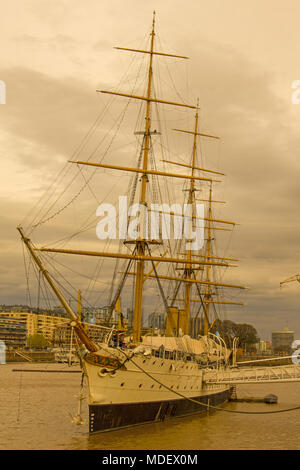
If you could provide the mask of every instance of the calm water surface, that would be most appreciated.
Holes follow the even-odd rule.
[[[151,450],[254,449],[300,449],[300,410],[284,413],[265,415],[247,415],[219,412],[203,417],[198,416],[179,418],[159,423],[89,436],[87,421],[87,404],[85,399],[83,409],[83,417],[87,422],[79,426],[72,422],[71,416],[76,415],[81,374],[65,373],[13,372],[13,369],[60,369],[71,370],[66,366],[55,364],[9,364],[0,366],[0,449],[102,449],[107,450],[142,449]],[[269,393],[275,393],[279,399],[278,405],[269,405],[258,403],[229,403],[225,409],[237,410],[264,411],[287,408],[300,405],[300,382],[290,384],[278,384],[238,386],[238,396],[263,396]]]

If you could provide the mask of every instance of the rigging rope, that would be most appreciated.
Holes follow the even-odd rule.
[[[157,280],[158,285],[162,299],[163,300],[167,315],[169,314],[169,308],[168,303],[163,290],[161,284],[159,277],[157,273],[156,267],[154,261],[151,259],[151,262],[155,276]],[[146,244],[147,250],[148,248],[149,256],[151,257],[151,253],[150,248],[148,244]]]
[[[246,414],[253,415],[260,414],[258,415],[272,414],[288,412],[300,409],[300,406],[290,408],[281,410],[265,411],[258,411],[256,412],[236,410],[231,410],[215,406],[205,403],[199,401],[188,397],[179,392],[172,389],[154,377],[146,371],[134,361],[133,361],[132,356],[129,360],[139,369],[144,373],[150,378],[168,390],[181,397],[191,402],[199,405],[204,406],[210,409],[214,409],[220,411],[237,414]],[[126,360],[128,357],[124,351],[119,348],[117,349],[122,352],[126,356]]]
[[[110,314],[109,321],[111,317],[111,316],[117,302],[122,290],[128,275],[129,270],[133,260],[131,258],[128,263],[127,267],[122,277],[116,293],[114,298],[110,305],[110,310],[111,308]],[[133,255],[135,252],[134,250]]]

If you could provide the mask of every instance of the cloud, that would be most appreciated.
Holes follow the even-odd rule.
[[[241,267],[223,278],[251,286],[252,290],[245,294],[230,293],[242,300],[244,294],[248,305],[243,309],[227,308],[227,316],[235,321],[246,321],[255,325],[262,336],[267,338],[271,329],[283,327],[288,319],[290,328],[300,335],[300,323],[297,316],[298,300],[296,291],[284,298],[279,288],[279,281],[299,271],[299,231],[298,212],[299,192],[298,177],[300,166],[298,156],[299,142],[290,103],[283,100],[275,90],[272,73],[231,46],[214,42],[198,34],[196,43],[186,35],[182,44],[183,32],[174,47],[180,53],[187,53],[191,58],[187,81],[184,68],[170,61],[167,66],[161,61],[154,62],[164,79],[155,83],[155,90],[162,98],[179,100],[178,89],[186,90],[187,102],[193,104],[200,97],[201,129],[222,136],[221,146],[203,140],[199,154],[206,167],[223,170],[228,175],[223,186],[216,189],[216,199],[226,199],[228,203],[227,207],[217,208],[215,214],[242,224],[234,233],[228,254],[241,258]],[[41,193],[44,186],[48,186],[53,176],[73,153],[86,134],[92,122],[109,102],[109,98],[97,97],[95,90],[98,86],[106,88],[111,85],[77,78],[71,71],[55,77],[30,67],[29,55],[28,66],[5,68],[0,74],[7,86],[7,104],[0,109],[0,125],[5,153],[3,157],[11,176],[10,184],[13,189],[16,175],[18,185],[13,202],[6,185],[1,209],[5,216],[2,224],[3,258],[10,274],[0,271],[0,280],[3,286],[2,302],[21,297],[24,281],[20,268],[21,258],[15,225]],[[130,103],[126,121],[120,124],[120,141],[109,142],[119,124],[118,117],[125,106],[125,100],[114,100],[109,108],[108,122],[103,120],[91,145],[84,152],[87,157],[106,134],[105,144],[90,159],[100,158],[109,147],[104,161],[127,164],[138,156],[131,145],[134,119],[139,112],[139,105]],[[85,216],[92,214],[97,204],[88,207],[87,200],[92,192],[87,188],[76,202],[40,229],[41,240],[58,240],[82,223],[82,207]],[[183,128],[193,123],[193,114],[163,107],[163,114],[168,120],[168,136],[172,156],[187,159],[191,153],[192,141],[169,131],[176,121]],[[112,171],[100,172],[100,181],[92,178],[91,187],[99,200],[111,190],[115,196],[124,191],[129,179],[120,180]],[[65,48],[69,54],[78,55],[79,43],[69,31],[42,38],[49,46]],[[71,200],[83,183],[83,178],[74,167],[63,182],[69,187],[65,195],[48,215],[52,215]],[[116,59],[110,63],[105,59],[105,82],[110,73],[113,85],[122,74],[121,66]],[[106,54],[106,40],[90,40],[89,51]],[[71,262],[74,269],[80,271],[82,263],[86,269],[86,275],[93,273],[96,263],[78,261]],[[40,42],[40,35],[33,33],[22,36],[30,49]],[[99,274],[100,280],[105,281],[113,272],[112,264],[105,262]],[[217,232],[220,255],[224,252],[229,240],[223,234]],[[96,244],[93,225],[83,241],[88,245]],[[145,309],[152,309],[151,297],[154,291],[152,281],[145,302]],[[126,92],[132,88],[135,78],[127,75],[122,89]],[[68,278],[80,285],[79,277],[69,273]],[[168,71],[173,72],[176,86],[169,79]],[[156,145],[157,160],[161,159],[160,146]],[[139,128],[143,127],[143,116],[139,115]],[[84,175],[89,176],[92,171],[86,169]],[[22,183],[22,172],[28,189]],[[107,295],[107,286],[101,290]],[[172,189],[180,187],[175,182]],[[160,123],[154,119],[154,126]],[[78,173],[77,179],[71,179]]]
[[[98,106],[95,90],[88,87],[74,77],[59,79],[55,79],[30,69],[21,67],[1,71],[1,75],[6,83],[7,87],[7,104],[1,115],[1,127],[17,137],[40,145],[39,155],[33,155],[22,163],[29,166],[44,163],[44,159],[49,159],[49,151],[56,157],[63,154],[70,155],[82,137],[93,116],[97,116]]]

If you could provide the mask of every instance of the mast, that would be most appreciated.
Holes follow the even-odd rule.
[[[144,141],[143,170],[146,172],[148,167],[148,161],[150,141],[151,119],[150,111],[151,103],[150,99],[151,95],[153,71],[153,58],[155,29],[155,12],[154,10],[153,15],[150,50],[150,56],[148,74],[147,99],[145,123]],[[144,279],[144,268],[145,264],[144,260],[137,261],[135,287],[135,296],[133,320],[133,341],[140,341],[141,334],[142,312],[143,287]],[[140,197],[140,203],[143,209],[143,213],[141,218],[139,239],[137,240],[136,251],[139,256],[145,256],[146,243],[144,238],[145,222],[145,214],[147,209],[146,194],[148,179],[147,175],[145,172],[142,177],[142,183]]]
[[[140,341],[141,334],[142,306],[146,248],[148,243],[145,237],[145,227],[147,204],[147,192],[148,174],[156,174],[165,175],[161,172],[156,172],[148,170],[148,159],[150,148],[151,124],[151,102],[163,103],[165,104],[195,108],[194,106],[157,99],[152,97],[153,61],[153,55],[159,55],[163,56],[183,58],[187,59],[188,57],[154,51],[155,25],[155,10],[153,16],[150,47],[149,51],[125,48],[117,48],[124,50],[149,54],[148,82],[147,87],[147,93],[145,97],[101,90],[100,91],[104,93],[108,93],[146,101],[146,107],[145,126],[143,144],[143,162],[141,182],[141,188],[139,201],[142,208],[142,213],[140,218],[139,231],[139,236],[135,244],[135,254],[138,258],[137,263],[135,287],[134,315],[133,324],[133,341]],[[128,169],[119,167],[114,169],[139,172],[142,170],[136,169]],[[82,164],[89,164],[86,162],[75,162]],[[180,175],[172,175],[178,177]],[[172,176],[170,173],[168,176]]]
[[[217,287],[218,283],[211,282],[211,275],[212,263],[205,264],[205,281],[199,281],[191,278],[196,268],[193,268],[191,263],[198,257],[204,258],[206,262],[212,259],[225,259],[212,256],[211,252],[212,244],[212,222],[229,224],[233,226],[236,225],[234,222],[226,221],[212,218],[212,202],[224,203],[224,201],[212,201],[212,186],[213,180],[210,179],[209,198],[201,200],[209,203],[207,217],[203,217],[207,224],[204,228],[207,230],[207,238],[206,251],[205,255],[197,255],[192,253],[190,249],[187,250],[187,259],[190,263],[186,266],[184,271],[185,287],[184,299],[171,299],[174,301],[184,301],[184,311],[187,318],[188,325],[190,314],[190,306],[191,302],[201,302],[204,310],[204,335],[207,335],[209,331],[209,316],[211,303],[227,303],[241,305],[241,303],[233,302],[218,302],[213,300],[211,288],[213,285]],[[178,162],[168,161],[169,163],[186,167],[191,168],[190,186],[188,190],[188,202],[192,208],[192,213],[191,217],[193,221],[198,218],[195,214],[195,201],[200,199],[196,199],[195,194],[195,181],[197,177],[195,175],[195,170],[204,170],[196,166],[197,136],[200,136],[215,139],[220,139],[216,136],[202,133],[198,131],[198,108],[199,104],[197,100],[197,110],[195,116],[195,122],[194,131],[178,129],[173,130],[193,135],[193,146],[192,161],[191,165],[182,164]],[[205,293],[203,301],[199,292],[200,299],[191,299],[191,290],[194,283],[197,285],[201,283],[205,284]],[[213,173],[224,175],[224,173],[213,171]],[[231,286],[234,287],[243,287],[241,286]],[[228,284],[226,287],[230,287]]]
[[[194,137],[193,144],[192,162],[191,169],[191,174],[192,178],[194,177],[195,167],[196,154],[197,144],[198,120],[198,106],[199,104],[197,99],[197,109],[195,117]],[[191,283],[185,283],[185,287],[184,304],[185,315],[187,319],[185,324],[189,325],[190,311],[190,297],[192,285]],[[192,224],[195,216],[195,180],[191,178],[188,198],[188,203],[192,209]],[[190,263],[186,267],[185,272],[185,276],[187,279],[191,279],[193,271],[191,263],[191,258],[192,252],[190,248],[190,240],[189,242],[189,248],[187,251],[187,259]]]
[[[207,336],[209,329],[209,315],[211,299],[211,285],[209,284],[210,280],[210,266],[206,265],[206,281],[207,281],[205,294],[204,299],[205,312],[204,319],[204,336]],[[207,236],[207,240],[206,259],[210,259],[211,255],[211,244],[212,240],[211,235],[211,228],[212,208],[212,182],[210,185],[209,194],[208,221]]]
[[[196,165],[197,143],[197,136],[201,136],[215,139],[219,139],[219,137],[208,134],[200,133],[198,130],[199,110],[199,100],[197,100],[197,104],[195,118],[194,131],[191,131],[179,129],[173,129],[176,131],[191,134],[193,135],[193,148],[191,165],[185,165],[175,162],[168,161],[170,163],[191,168],[190,186],[188,190],[188,203],[192,210],[191,218],[193,225],[194,220],[200,218],[195,215],[195,192],[198,188],[195,188],[195,181],[197,177],[195,175],[195,170],[204,170]],[[186,281],[184,291],[184,312],[187,319],[186,324],[189,325],[190,312],[192,283]],[[189,244],[189,248],[187,251],[187,259],[189,263],[185,268],[184,277],[187,281],[191,281],[194,273],[194,270],[191,263],[192,261],[192,251]],[[210,286],[209,271],[207,271],[206,283],[206,291],[210,293]],[[208,229],[210,234],[210,226],[212,218],[211,215],[211,211],[209,211],[208,217],[202,219],[208,222]],[[227,221],[219,221],[223,223],[235,224]],[[208,317],[206,317],[207,330],[208,332]],[[209,252],[207,259],[210,260],[210,247]],[[209,303],[204,308],[209,310]],[[214,171],[216,173],[223,175],[223,173]],[[212,180],[210,180],[210,184],[212,184]],[[190,240],[187,241],[190,245]]]

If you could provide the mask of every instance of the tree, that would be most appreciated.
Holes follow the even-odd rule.
[[[251,325],[247,324],[236,324],[236,336],[239,337],[239,342],[240,346],[244,348],[248,347],[248,348],[259,342],[259,338],[258,338],[256,329]]]
[[[39,349],[48,347],[50,344],[48,340],[41,334],[35,334],[30,336],[29,336],[27,340],[27,347],[29,347],[35,349]]]
[[[256,329],[252,325],[246,324],[241,324],[235,323],[229,320],[221,320],[217,319],[212,328],[211,332],[215,334],[218,332],[225,342],[228,347],[231,348],[234,336],[239,338],[239,345],[244,348],[249,347],[255,343],[259,342]]]

